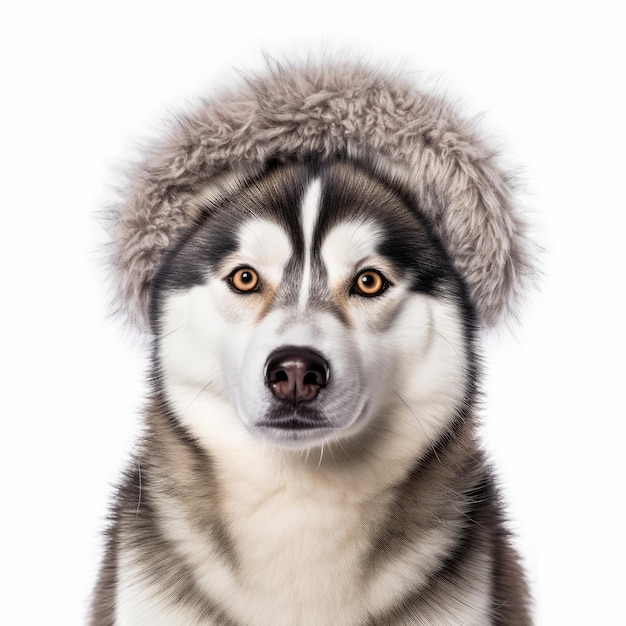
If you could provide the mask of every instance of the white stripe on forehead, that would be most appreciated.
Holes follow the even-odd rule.
[[[320,179],[315,179],[309,186],[304,195],[301,210],[301,221],[304,245],[304,261],[303,274],[299,298],[299,306],[301,309],[305,307],[309,296],[311,281],[311,259],[313,238],[321,204],[321,192],[322,188]]]
[[[339,282],[345,280],[348,275],[362,268],[356,265],[366,262],[370,259],[378,256],[377,249],[381,238],[380,227],[373,222],[368,220],[352,220],[340,223],[329,231],[324,240],[321,250],[322,259],[326,269],[331,288]]]

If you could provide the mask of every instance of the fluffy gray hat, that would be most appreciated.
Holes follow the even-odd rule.
[[[459,117],[449,104],[424,92],[397,75],[377,71],[360,64],[338,63],[309,64],[288,66],[272,65],[263,76],[243,79],[239,87],[202,102],[192,111],[175,119],[163,140],[156,142],[129,174],[129,184],[113,214],[113,259],[119,305],[135,325],[146,329],[149,287],[164,254],[199,216],[198,196],[228,194],[228,172],[256,170],[269,160],[312,156],[331,157],[335,154],[368,154],[385,164],[414,194],[465,282],[482,324],[491,326],[515,304],[523,278],[531,273],[523,221],[514,208],[509,177],[494,163],[494,153],[478,138],[472,125]]]

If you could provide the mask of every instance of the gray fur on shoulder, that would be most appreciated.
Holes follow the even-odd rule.
[[[198,196],[217,195],[227,189],[224,173],[254,171],[271,159],[358,154],[372,155],[414,194],[465,282],[482,324],[492,326],[506,313],[513,311],[526,276],[532,274],[523,221],[514,204],[509,179],[494,161],[494,154],[477,135],[472,125],[458,116],[449,103],[425,93],[397,74],[376,71],[362,64],[318,62],[299,65],[271,65],[263,76],[243,78],[239,86],[214,98],[202,100],[191,112],[175,119],[161,141],[155,143],[129,173],[127,189],[121,202],[114,208],[112,242],[118,304],[135,326],[146,329],[149,287],[165,251],[175,244],[181,233],[199,217]]]

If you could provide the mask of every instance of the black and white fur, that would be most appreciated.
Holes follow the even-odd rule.
[[[343,161],[275,164],[251,175],[233,175],[226,194],[209,191],[197,199],[203,215],[165,260],[152,286],[150,314],[154,338],[151,400],[146,411],[146,434],[116,499],[107,552],[92,610],[93,625],[158,625],[343,626],[399,624],[485,626],[530,624],[525,581],[503,525],[499,500],[488,468],[475,441],[476,324],[465,286],[411,195],[373,163]],[[317,354],[326,365],[325,380],[314,379],[313,399],[277,397],[268,378],[268,361],[285,348],[289,354]],[[373,297],[360,293],[355,281],[368,269],[382,277],[383,288]],[[248,267],[258,275],[258,285],[249,293],[236,290],[232,273]]]

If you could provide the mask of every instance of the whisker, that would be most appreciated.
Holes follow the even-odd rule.
[[[428,436],[424,427],[421,421],[417,415],[410,406],[399,393],[395,392],[395,394],[407,408],[416,420],[423,432],[426,440],[432,449],[433,452],[438,461],[441,462],[439,458],[437,453],[436,448],[432,441]]]
[[[214,381],[214,379],[211,380],[205,384],[191,401],[187,407],[185,408],[181,414],[181,417],[184,416],[191,407],[193,404],[200,396]]]
[[[337,466],[337,462],[332,450],[332,446],[329,442],[328,449],[329,453],[335,466],[336,468]]]
[[[157,335],[155,339],[162,339],[170,336],[182,329],[182,326],[179,327],[174,329],[166,333]]]
[[[316,471],[319,470],[320,467],[323,459],[324,443],[322,442],[320,450],[320,458],[317,466]]]
[[[454,345],[443,335],[435,330],[435,334],[445,341],[452,349],[454,352],[460,364],[461,362],[462,364],[462,360]]]

